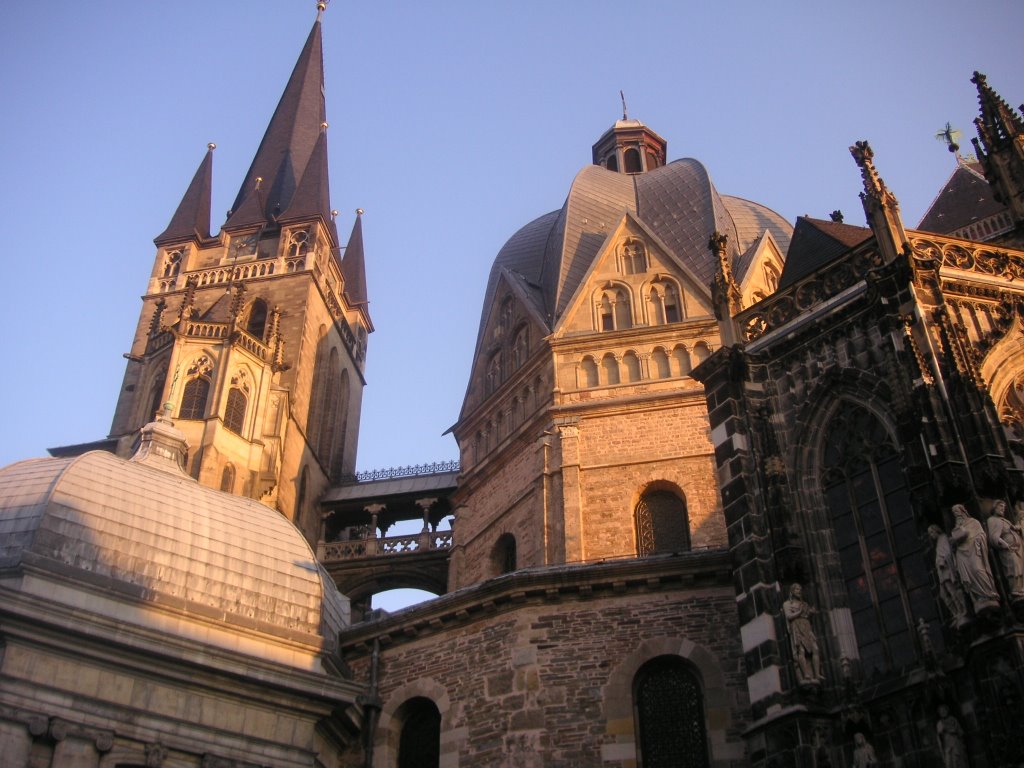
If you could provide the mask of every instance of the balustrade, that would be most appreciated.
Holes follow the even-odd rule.
[[[382,538],[370,537],[345,541],[329,542],[325,544],[324,557],[326,561],[348,560],[379,556],[395,556],[425,551],[438,551],[451,549],[453,542],[452,531],[443,531]]]
[[[220,323],[196,321],[189,321],[186,325],[186,335],[204,338],[224,338],[227,333],[227,323]]]

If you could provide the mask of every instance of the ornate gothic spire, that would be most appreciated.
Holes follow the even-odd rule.
[[[974,121],[979,137],[972,140],[977,155],[983,167],[986,179],[993,189],[995,199],[1007,206],[1016,226],[1024,225],[1024,120],[988,85],[985,75],[975,71],[972,81],[977,86],[981,115]]]
[[[317,17],[234,203],[225,226],[226,230],[273,222],[290,207],[301,179],[309,172],[322,176],[326,185],[326,151],[319,155],[315,150],[326,118],[320,13]],[[324,165],[322,169],[310,167],[315,163]]]
[[[210,143],[206,153],[168,226],[154,241],[158,246],[166,243],[191,239],[210,239],[210,219],[212,176],[212,158],[216,144]]]
[[[861,172],[864,189],[860,196],[863,204],[868,224],[872,228],[884,260],[888,263],[901,256],[907,240],[905,230],[901,218],[897,199],[887,187],[875,168],[873,160],[874,154],[867,140],[857,142],[849,149]]]

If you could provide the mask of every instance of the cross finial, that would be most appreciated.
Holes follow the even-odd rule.
[[[628,120],[627,106],[623,90],[620,90],[620,97],[622,105],[623,120]]]

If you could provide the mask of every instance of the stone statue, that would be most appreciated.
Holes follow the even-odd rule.
[[[971,598],[975,614],[998,607],[999,601],[988,559],[988,546],[984,530],[980,522],[969,515],[963,504],[957,504],[952,507],[955,523],[950,535],[950,542],[955,548],[954,552],[958,575],[965,590]]]
[[[943,768],[969,768],[966,746],[963,729],[956,717],[949,713],[948,706],[940,705],[938,709],[938,721],[936,725],[937,736],[943,760]]]
[[[873,747],[866,739],[863,733],[858,732],[854,734],[853,764],[855,768],[874,768],[879,765]]]
[[[968,622],[967,608],[963,592],[958,580],[955,558],[948,537],[939,526],[933,524],[928,527],[928,533],[934,543],[935,551],[935,563],[936,573],[940,588],[940,597],[951,615],[955,627],[960,628]]]
[[[794,583],[790,587],[789,598],[783,604],[783,609],[788,625],[791,645],[798,685],[818,685],[822,679],[820,654],[817,640],[810,622],[810,617],[818,611],[802,599],[802,584]]]
[[[1014,602],[1024,600],[1024,538],[1019,522],[1011,522],[1006,515],[1007,504],[1001,499],[995,502],[991,514],[986,523],[988,542],[1000,560],[1011,598]]]

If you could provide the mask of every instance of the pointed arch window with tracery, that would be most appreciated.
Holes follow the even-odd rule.
[[[839,565],[858,645],[862,670],[866,676],[904,667],[916,659],[916,619],[931,623],[938,620],[920,536],[913,515],[910,495],[894,440],[878,417],[862,406],[843,399],[828,422],[823,438],[820,472],[823,494],[838,552]]]

